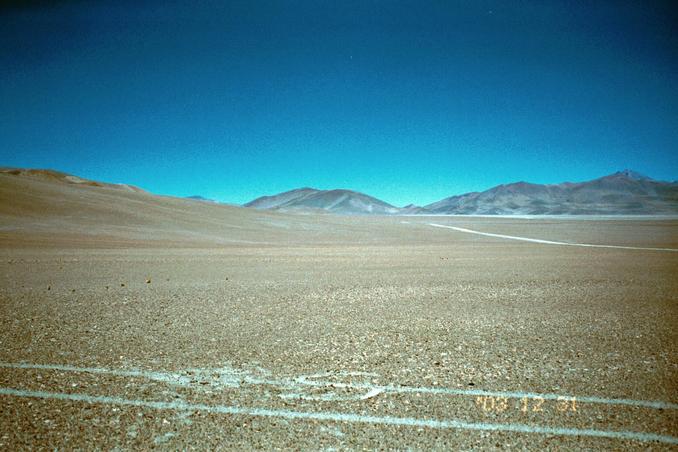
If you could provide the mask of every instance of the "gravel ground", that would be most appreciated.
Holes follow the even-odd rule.
[[[350,234],[323,233],[321,243],[189,249],[185,247],[95,247],[5,248],[0,249],[0,449],[44,448],[281,449],[341,450],[346,449],[633,449],[676,450],[678,439],[678,252],[575,248],[508,241],[431,228],[427,219],[340,219],[363,233],[388,236],[388,240],[350,241]],[[436,222],[492,232],[555,240],[647,246],[675,247],[678,228],[675,221],[583,222],[436,218]],[[400,245],[393,239],[399,229],[405,237]]]

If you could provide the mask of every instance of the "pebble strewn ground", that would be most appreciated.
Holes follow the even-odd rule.
[[[349,413],[386,417],[445,420],[652,433],[678,438],[677,410],[580,402],[573,412],[548,399],[535,411],[533,399],[524,413],[521,399],[485,401],[470,395],[373,392],[359,388],[303,385],[298,380],[388,386],[516,391],[678,402],[678,253],[574,248],[501,241],[407,224],[408,236],[418,236],[416,245],[352,243],[347,239],[328,244],[207,249],[4,249],[0,255],[0,363],[32,363],[146,372],[138,376],[62,369],[0,368],[0,388],[115,397],[135,400],[246,407],[317,413]],[[371,449],[462,449],[508,447],[535,449],[671,449],[671,444],[620,439],[433,428],[227,414],[0,395],[0,449],[41,448],[110,448]],[[510,233],[548,238],[549,225],[512,221]],[[604,240],[601,223],[576,224],[571,239]],[[667,247],[675,242],[676,230],[672,223],[660,231]],[[566,224],[557,224],[558,240],[565,240]],[[637,237],[644,237],[643,222],[635,222]],[[642,245],[662,243],[643,238]],[[499,231],[494,223],[485,230]]]

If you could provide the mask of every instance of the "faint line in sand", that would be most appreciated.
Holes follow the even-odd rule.
[[[538,239],[507,235],[483,232],[469,229],[451,226],[432,223],[427,224],[434,227],[450,229],[461,232],[480,235],[489,237],[506,239],[522,241],[536,243],[553,245],[566,246],[589,247],[635,250],[664,251],[677,252],[678,249],[668,248],[637,247],[631,246],[610,245],[590,244],[564,242]]]
[[[80,367],[68,365],[21,363],[0,363],[0,368],[36,369],[111,375],[115,376],[144,378],[165,383],[187,386],[194,380],[203,376],[218,375],[215,385],[236,388],[244,384],[255,385],[267,385],[292,390],[304,387],[320,387],[344,389],[354,389],[373,393],[375,392],[405,394],[409,393],[448,396],[480,396],[503,397],[518,399],[524,398],[549,400],[576,399],[578,403],[586,403],[610,405],[621,405],[657,409],[678,409],[678,404],[663,401],[641,400],[622,398],[608,398],[592,396],[578,396],[563,394],[514,391],[494,391],[475,389],[460,389],[440,387],[420,387],[337,381],[331,378],[365,376],[377,377],[375,373],[355,372],[323,373],[299,376],[295,378],[264,378],[253,376],[243,371],[225,367],[218,369],[190,369],[182,373],[157,371],[114,369],[95,367]],[[358,400],[365,396],[361,394],[352,398]],[[302,393],[298,398],[305,398]],[[198,383],[196,387],[204,387]]]
[[[525,424],[470,422],[453,419],[442,420],[405,417],[379,416],[337,412],[307,412],[265,408],[187,403],[182,401],[166,402],[91,395],[82,393],[65,393],[23,390],[11,388],[0,387],[0,395],[20,397],[82,402],[92,404],[103,404],[140,407],[161,410],[190,411],[199,411],[217,414],[308,420],[385,425],[439,429],[490,431],[539,434],[555,436],[593,437],[650,442],[659,442],[669,444],[678,444],[678,438],[667,435],[630,431],[612,431],[588,429],[534,426]]]

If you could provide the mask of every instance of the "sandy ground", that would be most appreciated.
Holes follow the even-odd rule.
[[[426,218],[324,218],[272,215],[282,231],[295,230],[294,223],[315,225],[316,234],[289,232],[277,247],[271,231],[262,244],[196,245],[191,242],[152,242],[98,239],[58,241],[46,249],[36,233],[5,244],[0,253],[0,449],[41,448],[236,448],[337,450],[348,449],[462,449],[487,448],[638,449],[675,450],[678,439],[678,277],[678,252],[577,248],[511,241],[430,227]],[[675,221],[604,221],[437,218],[435,222],[488,232],[562,241],[678,248],[678,227]]]
[[[429,226],[433,223],[482,232],[561,242],[678,249],[678,222],[674,219],[608,219],[425,217],[349,217],[277,213],[156,196],[122,187],[74,184],[55,173],[24,175],[0,174],[0,450],[35,449],[302,449],[306,450],[523,448],[532,450],[631,449],[677,450],[678,444],[678,252],[574,247],[503,239]]]

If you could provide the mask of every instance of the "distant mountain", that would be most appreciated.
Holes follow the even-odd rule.
[[[535,215],[562,214],[576,215],[586,214],[678,214],[678,184],[670,182],[658,181],[631,170],[625,170],[590,181],[579,183],[564,183],[552,185],[545,185],[520,182],[498,186],[482,192],[474,192],[450,197],[424,207],[425,211],[434,214],[529,214]]]
[[[638,180],[653,181],[653,179],[638,172],[628,169],[624,169],[626,170],[619,171],[611,175],[612,176],[624,176],[631,179]]]
[[[245,204],[243,206],[261,209],[292,210],[303,210],[320,211],[343,214],[394,214],[399,213],[400,209],[376,198],[354,191],[337,189],[333,190],[320,190],[306,187],[270,196],[263,196]]]
[[[259,209],[273,209],[282,207],[289,203],[293,203],[297,201],[302,200],[306,197],[319,192],[320,191],[312,188],[305,187],[284,192],[275,195],[259,197],[243,205],[245,207],[251,207]]]
[[[407,205],[402,208],[400,208],[398,214],[405,215],[426,214],[427,210],[425,208],[412,204],[408,204],[410,205]]]
[[[193,196],[188,196],[184,198],[187,199],[204,202],[214,203],[218,203],[218,201],[212,199],[206,198],[202,196],[198,195],[191,195]]]

